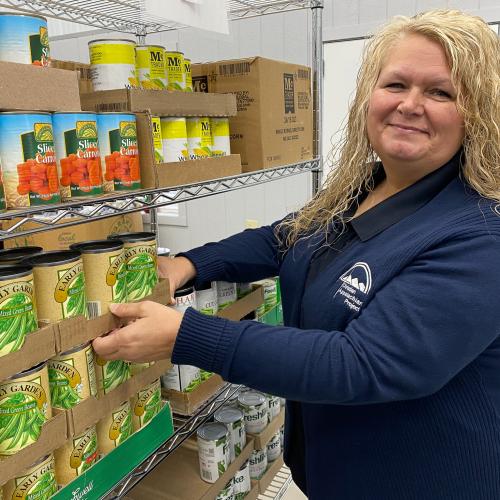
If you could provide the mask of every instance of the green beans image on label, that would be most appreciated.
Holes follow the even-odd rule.
[[[110,452],[121,444],[133,434],[131,410],[130,402],[127,400],[97,424],[97,433],[100,451],[102,454],[106,454]]]
[[[157,379],[136,394],[132,399],[132,412],[133,426],[136,431],[148,424],[160,411],[162,407],[160,379]]]
[[[36,310],[34,297],[33,278],[33,273],[31,267],[27,266],[12,266],[0,270],[0,357],[11,352],[19,350],[23,345],[27,334],[32,332],[38,328]]]
[[[117,360],[107,361],[96,355],[95,360],[95,365],[98,393],[100,395],[106,394],[130,378],[130,365],[127,361]]]

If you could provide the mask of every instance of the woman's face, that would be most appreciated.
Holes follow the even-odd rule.
[[[367,119],[368,136],[373,148],[386,167],[405,168],[426,174],[446,163],[458,150],[464,138],[464,121],[456,106],[456,91],[451,82],[451,73],[443,50],[440,45],[420,35],[412,34],[398,40],[388,52],[375,87],[370,98]]]

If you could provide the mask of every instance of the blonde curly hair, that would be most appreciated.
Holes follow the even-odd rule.
[[[342,129],[342,137],[329,154],[332,169],[322,190],[297,213],[281,222],[277,228],[277,235],[284,248],[289,248],[301,238],[322,232],[326,235],[331,224],[341,219],[341,214],[346,211],[362,191],[370,191],[374,188],[373,173],[376,155],[368,139],[366,120],[369,101],[388,52],[396,41],[409,34],[420,34],[439,44],[445,52],[451,71],[452,81],[457,91],[457,106],[463,117],[465,125],[465,135],[463,144],[464,162],[461,175],[481,196],[500,201],[500,39],[481,18],[455,10],[432,10],[411,17],[397,16],[377,32],[365,48],[360,69],[357,76],[357,90],[349,112],[346,126]]]

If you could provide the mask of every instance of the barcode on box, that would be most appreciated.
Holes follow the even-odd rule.
[[[236,63],[223,65],[219,65],[218,70],[219,68],[219,75],[221,76],[242,75],[240,74],[250,73],[250,62],[242,62],[240,63]]]
[[[309,70],[305,69],[298,69],[297,75],[299,79],[309,79]]]
[[[128,103],[124,102],[120,103],[100,103],[96,105],[96,111],[102,111],[100,112],[111,111],[127,111],[128,109]]]
[[[88,318],[91,319],[95,318],[101,315],[101,310],[102,312],[101,306],[101,302],[99,301],[89,301],[88,300],[87,305]]]

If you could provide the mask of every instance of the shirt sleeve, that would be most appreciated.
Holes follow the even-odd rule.
[[[345,331],[302,330],[297,328],[269,326],[250,321],[234,322],[220,318],[208,317],[190,309],[185,314],[173,352],[173,363],[194,365],[221,374],[224,379],[297,401],[342,404],[365,404],[419,398],[436,392],[483,352],[497,337],[500,331],[500,310],[498,306],[500,271],[500,240],[488,235],[472,237],[457,239],[423,253],[377,292],[358,317],[350,322]]]
[[[278,221],[269,226],[264,226],[257,229],[247,230],[215,243],[209,243],[189,251],[178,254],[187,258],[192,262],[196,269],[196,282],[214,281],[215,280],[233,282],[250,282],[279,274],[281,262],[281,253],[279,249],[279,243],[275,233],[276,227],[282,221]]]

